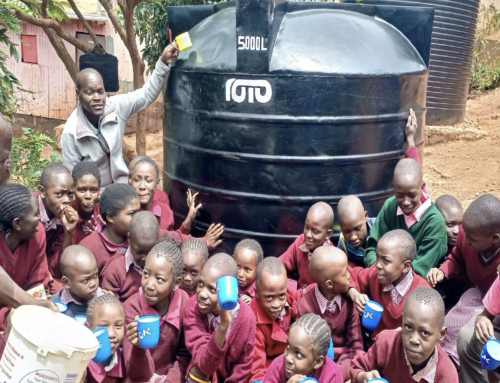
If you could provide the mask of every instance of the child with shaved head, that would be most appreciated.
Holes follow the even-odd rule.
[[[102,284],[103,288],[112,291],[117,298],[123,303],[129,298],[137,293],[141,285],[141,280],[144,268],[146,256],[156,244],[159,238],[159,230],[158,221],[155,215],[148,211],[141,211],[134,214],[130,223],[128,238],[128,248],[124,257],[114,257],[105,267],[102,272]]]
[[[310,261],[309,270],[316,284],[315,288],[307,292],[297,305],[297,313],[299,317],[309,313],[314,313],[321,316],[325,320],[331,331],[331,336],[334,346],[334,359],[342,372],[344,381],[349,381],[349,371],[352,360],[357,351],[363,351],[363,345],[358,311],[353,303],[347,296],[349,286],[350,276],[347,257],[345,253],[336,247],[320,247],[314,251]]]
[[[87,309],[90,301],[96,297],[103,295],[104,291],[99,288],[99,283],[97,262],[93,254],[85,247],[78,245],[73,245],[66,248],[61,255],[60,266],[62,275],[61,282],[64,288],[52,296],[50,300],[57,300],[67,304],[67,310],[65,314],[71,317],[78,315],[86,315]]]
[[[497,268],[500,263],[500,199],[490,194],[485,194],[473,201],[463,215],[463,222],[457,237],[457,244],[451,253],[440,267],[431,269],[428,274],[427,279],[432,286],[444,280],[451,280],[466,276],[469,284],[476,287],[471,288],[464,293],[455,307],[449,311],[446,317],[446,324],[448,328],[448,333],[443,343],[443,347],[454,360],[459,363],[456,345],[459,332],[465,325],[472,325],[478,315],[482,313],[484,309],[483,300],[484,296],[497,278]]]
[[[296,317],[295,284],[288,281],[285,267],[279,258],[273,257],[267,257],[258,264],[256,275],[255,296],[250,305],[256,319],[257,326],[255,334],[255,355],[252,365],[251,380],[262,380],[269,366],[275,357],[283,354],[286,346],[286,340],[292,319]]]
[[[366,383],[370,378],[383,376],[388,382],[406,383],[424,382],[429,383],[458,383],[458,377],[455,367],[439,344],[446,335],[447,329],[444,323],[445,310],[443,301],[438,292],[429,287],[418,287],[408,295],[404,306],[402,320],[399,325],[402,329],[384,331],[378,335],[373,346],[366,352],[359,352],[354,359],[351,371],[351,382],[356,383]]]
[[[368,299],[372,299],[382,305],[384,309],[380,322],[377,327],[372,333],[372,339],[383,330],[396,328],[400,326],[404,302],[410,292],[419,286],[428,286],[427,281],[414,272],[412,268],[412,263],[415,258],[416,250],[415,242],[410,234],[400,229],[387,232],[378,240],[375,264],[366,269],[358,268],[352,270],[354,281],[354,286],[350,288],[348,294],[361,314],[364,310],[364,307]]]
[[[426,193],[422,170],[419,163],[410,157],[400,160],[395,169],[393,180],[395,195],[386,200],[378,215],[367,242],[365,253],[365,266],[371,266],[377,259],[377,243],[384,234],[392,230],[400,229],[406,231],[413,237],[417,250],[412,266],[415,272],[421,276],[425,277],[430,269],[437,266],[444,258],[447,250],[447,238],[444,220],[441,214],[431,201],[430,196]]]
[[[230,255],[223,253],[218,253],[209,258],[203,267],[199,280],[197,294],[189,299],[184,315],[184,323],[186,344],[192,355],[191,365],[188,369],[188,382],[204,383],[214,380],[230,383],[248,382],[254,353],[255,323],[255,318],[249,306],[239,299],[236,307],[230,311],[222,309],[218,303],[216,282],[222,276],[232,276],[236,277],[238,272],[236,263]]]
[[[334,215],[332,207],[325,202],[318,202],[311,207],[308,212],[305,221],[303,234],[301,234],[279,258],[283,263],[288,273],[297,272],[299,289],[303,289],[314,282],[309,272],[309,262],[312,252],[317,248],[321,246],[332,246],[330,239],[333,232],[333,227]]]

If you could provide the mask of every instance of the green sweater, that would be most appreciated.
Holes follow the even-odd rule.
[[[378,241],[386,232],[397,229],[402,229],[411,234],[415,241],[417,249],[417,253],[415,258],[412,263],[412,268],[416,273],[425,278],[429,270],[439,264],[444,260],[447,250],[447,238],[444,218],[433,204],[427,209],[419,221],[408,228],[405,222],[404,215],[396,215],[397,209],[396,199],[394,196],[387,199],[379,213],[368,238],[365,253],[365,266],[367,267],[373,264],[376,259],[376,249]]]

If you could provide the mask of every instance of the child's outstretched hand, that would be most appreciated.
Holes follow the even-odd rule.
[[[480,315],[476,318],[475,327],[475,332],[477,339],[483,343],[483,345],[487,341],[489,337],[494,335],[494,331],[493,326],[491,320],[484,315]]]
[[[187,204],[189,208],[189,211],[187,216],[183,223],[183,225],[185,228],[190,230],[193,222],[198,212],[202,207],[202,204],[200,204],[196,205],[196,197],[198,196],[198,192],[194,193],[189,189],[188,190],[186,194],[187,194]]]
[[[376,377],[381,377],[378,371],[374,370],[367,372],[360,372],[356,377],[355,383],[365,383],[370,379]]]
[[[215,249],[222,241],[220,238],[224,231],[224,226],[221,224],[216,224],[212,223],[208,229],[205,236],[206,241],[208,249],[211,250]]]
[[[406,140],[408,147],[413,146],[415,145],[414,138],[415,135],[418,127],[417,119],[414,111],[410,107],[410,113],[405,129]]]
[[[298,374],[294,374],[287,382],[288,383],[298,383],[306,376],[304,375]]]
[[[428,282],[431,287],[435,287],[437,283],[438,283],[444,280],[444,272],[441,270],[437,268],[431,268],[428,273],[426,277],[427,282]]]
[[[59,212],[60,214],[60,219],[65,231],[65,232],[70,233],[74,230],[78,222],[78,214],[75,209],[68,205],[64,205],[66,206],[61,207]]]
[[[139,343],[138,332],[138,326],[137,321],[139,318],[139,316],[136,316],[134,321],[130,322],[127,326],[126,331],[127,338],[132,345],[138,348],[141,348]]]
[[[249,296],[245,294],[244,294],[242,295],[241,295],[240,299],[244,302],[249,305],[251,304],[252,298]]]

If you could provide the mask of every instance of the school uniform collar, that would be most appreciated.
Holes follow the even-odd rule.
[[[434,353],[428,361],[426,367],[414,374],[411,364],[408,359],[405,349],[403,348],[406,363],[413,381],[420,382],[424,380],[428,383],[434,383],[437,370],[438,358],[438,351],[435,347]]]
[[[312,255],[312,254],[308,248],[307,247],[305,242],[305,238],[304,237],[304,241],[299,247],[299,249],[303,252],[308,254],[309,261],[310,259]],[[330,239],[327,238],[324,242],[322,246],[331,246],[331,242]]]
[[[100,230],[98,230],[98,234],[100,237],[103,243],[108,251],[114,253],[125,254],[127,250],[128,246],[128,240],[127,240],[121,244],[118,245],[112,242],[105,236],[103,232],[103,228],[100,228]]]
[[[383,291],[385,292],[389,292],[391,299],[396,306],[402,301],[404,297],[408,292],[411,287],[414,278],[412,270],[410,270],[403,279],[395,286],[391,283],[384,286]]]
[[[179,288],[171,293],[170,298],[169,306],[166,314],[162,318],[160,315],[154,308],[147,303],[144,297],[144,293],[142,287],[139,290],[140,305],[143,315],[155,315],[160,317],[160,327],[165,321],[180,330],[180,320],[181,298],[181,294]]]
[[[43,199],[39,193],[37,193],[38,202],[39,206],[40,217],[40,221],[44,227],[45,231],[58,229],[57,228],[57,226],[61,226],[62,224],[61,220],[55,216],[51,219],[50,219],[43,203]]]
[[[73,303],[77,305],[82,305],[84,304],[80,302],[75,299],[70,293],[69,289],[68,288],[64,288],[61,292],[60,299],[60,301],[66,304]],[[95,298],[99,297],[105,294],[103,290],[99,287],[98,286],[96,293]],[[89,302],[85,303],[88,304],[88,303]]]
[[[125,260],[125,268],[127,272],[130,271],[131,267],[141,275],[143,274],[143,268],[137,263],[132,254],[129,246],[126,251],[124,256]]]
[[[252,283],[245,288],[239,288],[239,295],[241,298],[241,295],[246,295],[252,297],[252,298],[255,297],[255,285],[256,281],[254,280]]]
[[[431,205],[431,200],[430,195],[423,191],[420,198],[421,200],[421,205],[415,209],[413,213],[409,216],[405,215],[401,208],[398,205],[396,214],[397,216],[404,215],[405,222],[408,228],[409,228],[416,223],[419,222],[422,217]]]
[[[158,202],[153,200],[153,202],[149,211],[153,213],[156,217],[161,218],[162,214],[162,209]]]
[[[315,294],[316,298],[321,314],[324,314],[327,310],[331,313],[335,312],[337,306],[339,311],[341,310],[341,304],[342,300],[341,298],[341,294],[336,294],[332,300],[330,301],[327,300],[320,291],[317,285],[315,287]]]
[[[108,366],[104,366],[93,361],[89,361],[88,368],[90,373],[93,379],[100,383],[108,376],[110,377],[123,378],[125,377],[125,372],[123,366],[123,358],[122,351],[119,347],[115,353],[114,353],[111,361]]]

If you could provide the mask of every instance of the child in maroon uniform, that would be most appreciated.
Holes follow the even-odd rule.
[[[197,295],[190,298],[184,314],[185,333],[187,346],[192,355],[192,361],[191,366],[188,370],[188,382],[204,382],[215,381],[229,383],[237,383],[248,382],[254,351],[255,319],[248,305],[239,299],[236,307],[230,311],[223,310],[218,303],[216,281],[223,276],[237,276],[237,267],[233,258],[227,254],[219,253],[211,257],[205,264],[201,273],[198,286]]]
[[[154,199],[159,181],[159,169],[155,161],[147,156],[137,156],[134,160],[129,169],[129,183],[138,193],[142,210],[150,211],[156,215],[158,219],[160,229],[168,232],[170,236],[182,242],[188,239],[192,224],[202,204],[196,205],[196,198],[199,193],[192,194],[190,189],[187,193],[187,202],[189,209],[187,217],[177,230],[174,231],[174,220],[173,213],[169,205],[165,204]],[[208,248],[211,250],[218,246],[221,242],[219,238],[223,231],[223,226],[219,224],[210,226],[207,232],[206,239]]]
[[[324,202],[318,202],[312,206],[309,210],[305,220],[304,231],[285,252],[279,258],[286,267],[287,272],[298,272],[298,288],[304,290],[307,285],[314,283],[313,279],[309,273],[309,260],[313,251],[320,246],[333,246],[330,240],[333,230],[334,213],[330,205]]]
[[[444,324],[445,309],[443,301],[438,292],[429,287],[418,287],[409,294],[404,306],[401,330],[384,331],[377,336],[373,345],[367,353],[359,352],[354,359],[351,371],[351,382],[356,383],[364,383],[374,377],[383,377],[390,382],[405,383],[459,383],[458,376],[453,364],[439,344],[445,336],[447,330]]]
[[[87,311],[87,326],[92,330],[100,326],[105,326],[111,343],[111,356],[109,360],[103,364],[98,364],[90,360],[87,370],[87,383],[122,383],[125,377],[125,369],[121,346],[124,335],[125,317],[124,310],[117,298],[111,295],[103,295],[94,299],[90,304]]]
[[[251,380],[262,380],[267,370],[273,359],[284,352],[286,345],[286,341],[291,322],[296,315],[296,310],[295,293],[288,288],[288,282],[285,268],[282,262],[278,258],[272,257],[266,257],[257,267],[255,290],[255,296],[250,305],[255,315],[257,326],[255,334],[255,356],[252,363]]]
[[[182,274],[182,283],[180,287],[183,290],[191,297],[196,294],[201,271],[208,258],[209,253],[205,242],[196,238],[190,238],[182,244],[182,251],[184,268]]]
[[[123,184],[110,184],[101,195],[99,208],[101,217],[105,223],[104,229],[96,231],[81,241],[81,245],[88,248],[94,255],[97,261],[100,274],[105,266],[112,258],[116,254],[123,256],[128,248],[127,236],[128,236],[130,222],[133,216],[140,208],[139,199],[137,193],[131,186]]]
[[[59,267],[60,257],[64,249],[72,244],[73,238],[73,233],[78,221],[78,213],[70,206],[73,200],[74,188],[74,184],[72,176],[70,172],[64,165],[57,163],[50,163],[42,171],[38,188],[37,196],[39,205],[40,219],[46,234],[46,253],[50,272],[53,277],[58,280],[62,277],[61,272]]]
[[[326,321],[316,314],[309,313],[302,316],[291,326],[287,341],[287,346],[283,355],[276,358],[269,367],[264,378],[264,383],[297,383],[307,376],[315,378],[318,382],[341,383],[344,381],[341,372],[335,363],[331,359],[326,356],[330,342],[330,330]]]
[[[102,272],[102,285],[104,289],[112,291],[117,298],[123,303],[132,296],[138,293],[140,287],[146,257],[158,241],[159,235],[158,222],[156,216],[150,212],[144,211],[138,211],[132,218],[129,229],[128,238],[128,242],[129,246],[124,257],[114,257],[104,268]]]
[[[45,233],[42,226],[39,222],[39,214],[37,197],[24,186],[19,184],[9,184],[0,189],[0,265],[10,277],[17,284],[25,291],[42,284],[48,292],[50,278],[45,251],[46,247],[45,240]],[[4,316],[8,308],[0,303],[0,330],[4,330]]]
[[[363,345],[359,317],[355,306],[346,294],[349,288],[350,275],[348,269],[348,262],[346,254],[340,249],[332,247],[321,247],[315,250],[311,258],[309,269],[312,276],[316,283],[315,288],[307,292],[297,305],[297,313],[299,317],[309,313],[320,315],[326,322],[330,329],[334,348],[334,359],[342,373],[344,381],[348,381],[351,362],[357,351],[363,351]]]
[[[153,200],[159,202],[163,203],[168,206],[170,207],[170,204],[168,196],[164,191],[157,186],[157,187],[154,192]],[[131,161],[129,165],[129,172],[131,168],[134,168],[136,163],[143,158],[144,158],[144,155],[136,155]]]
[[[140,292],[132,297],[124,304],[127,326],[127,339],[124,343],[124,350],[127,375],[133,382],[158,382],[181,383],[185,381],[186,370],[190,357],[185,345],[183,331],[183,325],[185,306],[188,300],[187,294],[179,289],[183,265],[181,251],[177,245],[168,241],[163,241],[154,246],[146,258]],[[137,330],[137,318],[144,315],[155,315],[160,317],[160,341],[154,349],[144,349],[140,347]]]
[[[100,222],[98,201],[100,192],[100,175],[98,167],[92,162],[85,161],[76,164],[72,171],[72,175],[75,187],[74,200],[72,205],[78,213],[78,221],[73,233],[72,244],[78,244],[86,237],[96,230]]]
[[[497,267],[500,263],[500,199],[490,194],[486,194],[479,197],[470,204],[463,217],[463,224],[459,231],[456,246],[441,266],[430,270],[427,279],[432,286],[444,280],[452,280],[465,276],[469,284],[476,287],[471,288],[464,293],[457,304],[446,316],[445,323],[448,329],[448,333],[442,345],[448,354],[458,363],[458,357],[456,345],[459,332],[464,326],[474,324],[476,317],[484,310],[483,299],[497,277]]]
[[[236,245],[233,256],[238,267],[238,280],[239,296],[245,303],[250,304],[252,299],[255,295],[255,281],[257,266],[262,261],[264,256],[262,248],[258,242],[252,239],[244,239]]]
[[[416,253],[416,245],[411,235],[403,230],[399,229],[390,231],[383,235],[378,242],[376,260],[375,264],[366,269],[356,268],[352,270],[356,286],[349,289],[348,295],[356,305],[360,313],[364,311],[364,306],[369,297],[383,306],[384,310],[380,322],[377,327],[372,333],[372,339],[383,330],[398,328],[401,324],[401,319],[404,301],[410,292],[418,286],[428,286],[428,282],[413,271],[411,266]]]

